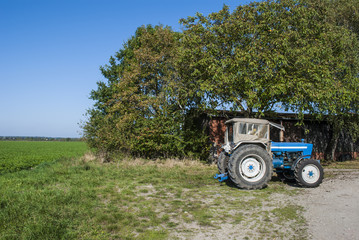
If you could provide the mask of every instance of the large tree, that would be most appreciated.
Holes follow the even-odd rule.
[[[177,89],[180,80],[175,67],[176,58],[178,51],[180,34],[173,31],[168,27],[148,25],[138,28],[134,36],[128,40],[121,50],[115,56],[110,58],[109,64],[100,68],[107,82],[99,82],[97,90],[92,91],[91,97],[95,102],[95,107],[88,112],[89,118],[84,127],[85,135],[90,145],[105,152],[120,151],[136,156],[149,157],[189,156],[192,151],[197,157],[207,149],[203,145],[200,151],[198,145],[204,144],[206,139],[201,128],[193,129],[195,116],[185,100]],[[190,137],[195,134],[195,138]]]
[[[336,72],[334,76],[337,84],[333,85],[333,90],[340,98],[336,97],[331,101],[327,101],[331,104],[322,105],[321,108],[328,109],[325,119],[330,123],[330,138],[325,153],[325,158],[331,160],[335,159],[335,153],[341,132],[347,132],[354,142],[359,138],[359,98],[358,85],[359,68],[358,61],[359,51],[358,42],[354,38],[359,39],[359,1],[355,0],[309,0],[309,4],[318,11],[321,15],[325,16],[325,22],[333,27],[337,35],[336,40],[339,44],[333,44],[334,56],[339,63],[335,67]]]
[[[155,26],[140,27],[132,38],[128,40],[121,50],[101,70],[107,81],[98,83],[98,89],[92,92],[91,97],[95,102],[94,108],[89,110],[89,121],[84,125],[85,135],[90,145],[105,151],[121,150],[132,154],[151,157],[166,156],[183,156],[189,153],[206,153],[206,140],[201,127],[201,113],[227,109],[244,112],[248,117],[261,117],[266,113],[272,113],[278,110],[295,111],[302,120],[305,113],[310,113],[319,118],[330,115],[333,122],[346,122],[358,112],[358,57],[359,47],[354,20],[338,23],[322,0],[268,0],[237,7],[232,13],[225,5],[221,11],[205,16],[200,14],[181,20],[184,27],[183,33],[175,33],[169,27]]]
[[[349,87],[346,82],[343,86],[338,80],[338,76],[348,79],[353,77],[352,64],[358,60],[347,49],[357,48],[355,39],[352,34],[344,29],[329,24],[324,20],[326,16],[321,14],[305,2],[297,0],[280,0],[273,1],[254,2],[248,5],[238,7],[232,14],[226,6],[220,11],[206,16],[199,14],[195,17],[191,17],[181,20],[185,27],[183,42],[186,48],[183,52],[184,79],[190,82],[196,82],[196,88],[213,108],[219,105],[229,106],[233,109],[246,112],[248,116],[259,116],[264,112],[276,109],[276,104],[284,104],[287,108],[299,112],[312,111],[322,111],[318,103],[329,104],[331,100],[342,97],[337,91],[344,91],[343,87]]]
[[[357,110],[358,96],[358,51],[359,47],[357,37],[350,28],[356,29],[355,21],[351,18],[341,24],[334,22],[327,5],[298,0],[278,0],[272,1],[255,2],[248,5],[238,7],[231,13],[226,5],[221,11],[205,16],[198,14],[194,17],[181,20],[185,27],[183,40],[185,48],[182,52],[183,75],[183,81],[195,85],[199,95],[205,100],[205,107],[213,109],[219,106],[241,111],[248,116],[259,117],[266,113],[280,109],[297,113],[299,118],[303,121],[304,113],[310,113],[322,120],[324,116],[331,116],[330,122],[336,122],[346,119]],[[335,149],[329,143],[328,148]]]

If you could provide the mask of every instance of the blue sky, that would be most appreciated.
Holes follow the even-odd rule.
[[[171,26],[175,31],[180,31],[179,19],[189,16],[194,16],[196,12],[207,14],[220,10],[224,4],[229,5],[233,11],[236,6],[250,3],[246,0],[237,1],[231,0],[184,0],[180,1],[160,0],[144,1],[134,0],[130,1],[114,0],[0,0],[0,136],[36,136],[59,137],[80,137],[82,132],[78,124],[85,120],[84,114],[94,103],[88,98],[92,89],[96,89],[96,81],[104,80],[98,68],[107,63],[109,58],[122,48],[123,43],[133,35],[138,26],[150,24],[161,24]]]

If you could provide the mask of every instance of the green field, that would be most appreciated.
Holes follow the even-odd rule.
[[[78,157],[83,155],[88,148],[84,142],[44,142],[22,141],[0,141],[0,173],[13,172],[25,169],[31,168],[41,163],[46,162],[51,162],[57,160],[61,158],[65,158]]]
[[[303,209],[292,202],[279,200],[298,194],[301,190],[273,180],[265,190],[244,191],[225,184],[219,184],[212,176],[218,171],[214,165],[207,165],[197,161],[167,160],[154,161],[138,159],[119,159],[110,163],[105,163],[88,153],[80,157],[86,150],[85,143],[31,142],[1,142],[2,153],[7,153],[7,166],[11,166],[11,158],[17,165],[25,167],[15,168],[6,168],[14,171],[0,174],[0,240],[21,239],[144,239],[191,239],[199,234],[205,234],[208,239],[218,239],[223,229],[233,232],[233,237],[238,236],[237,228],[242,230],[241,239],[307,239],[306,224],[302,215]],[[16,171],[25,168],[29,170]]]

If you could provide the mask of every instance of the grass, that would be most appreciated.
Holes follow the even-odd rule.
[[[217,171],[216,167],[207,165],[194,161],[163,160],[149,161],[138,159],[119,160],[115,162],[105,164],[88,154],[83,155],[87,148],[83,143],[35,142],[1,142],[0,159],[4,170],[0,176],[0,239],[153,239],[161,239],[192,238],[198,234],[204,234],[208,238],[220,238],[223,231],[230,236],[238,237],[238,229],[241,229],[241,238],[248,239],[278,238],[285,239],[306,239],[306,224],[301,215],[303,209],[286,198],[301,193],[302,189],[291,187],[275,179],[263,190],[248,191],[240,190],[224,183],[219,183],[212,177]]]
[[[83,142],[42,142],[20,141],[0,141],[0,173],[13,172],[25,169],[28,169],[37,165],[44,162],[51,162],[60,158],[67,157],[79,157],[83,155],[87,149],[87,145]]]
[[[330,169],[359,169],[359,159],[355,159],[353,160],[341,162],[332,162],[325,165],[324,167]]]
[[[215,167],[192,161],[160,161],[130,160],[107,164],[103,164],[96,160],[62,158],[51,163],[43,163],[32,169],[0,175],[0,239],[174,239],[179,236],[189,238],[203,231],[210,237],[220,237],[215,235],[222,227],[229,224],[229,234],[238,234],[236,229],[244,229],[245,236],[249,239],[262,239],[270,236],[294,239],[305,238],[306,230],[305,224],[300,217],[302,209],[290,202],[273,200],[300,193],[300,189],[290,187],[278,181],[271,181],[267,189],[252,191],[244,191],[216,181],[212,177],[217,171]],[[281,233],[285,228],[285,234]]]

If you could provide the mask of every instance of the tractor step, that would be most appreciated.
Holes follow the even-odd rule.
[[[214,179],[218,179],[219,182],[223,182],[227,180],[228,178],[228,173],[225,173],[221,174],[216,174],[214,177]]]

